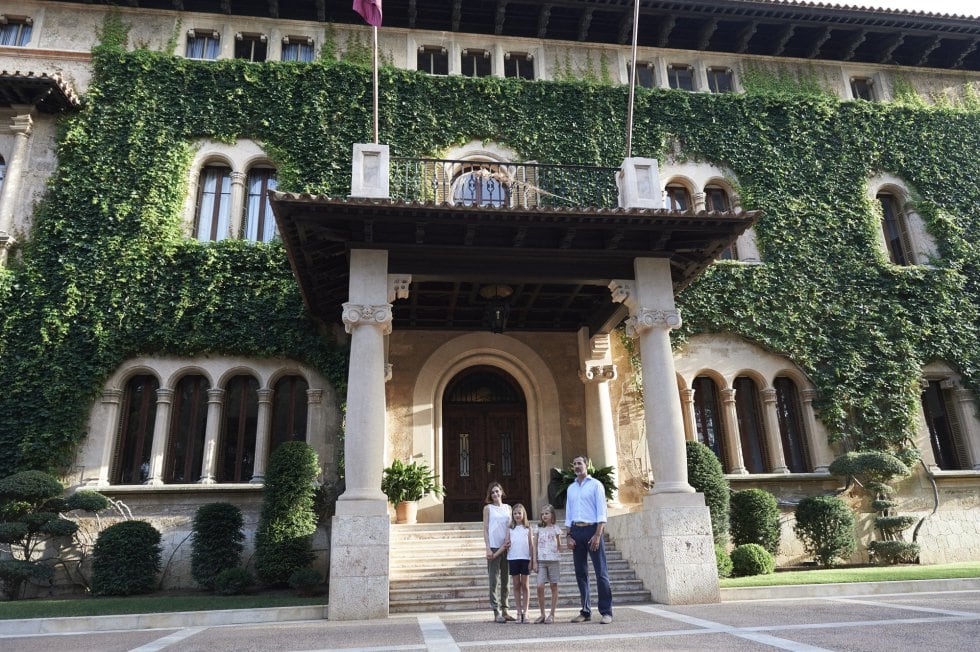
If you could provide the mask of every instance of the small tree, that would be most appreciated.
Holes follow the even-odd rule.
[[[235,505],[220,502],[202,505],[196,512],[193,523],[192,556],[192,576],[197,583],[203,587],[213,589],[215,578],[221,571],[239,566],[245,536],[243,531],[244,519],[241,510]]]
[[[100,595],[128,595],[149,593],[155,589],[157,576],[161,568],[161,533],[147,522],[136,520],[118,522],[99,533],[93,552],[93,591]]]
[[[805,499],[797,506],[795,532],[802,543],[805,550],[810,554],[822,565],[829,566],[838,558],[847,558],[854,552],[856,545],[854,530],[855,519],[852,510],[839,498],[831,496],[816,496]]]
[[[852,478],[870,494],[872,511],[876,513],[875,524],[881,538],[868,543],[869,556],[884,563],[912,562],[919,556],[919,547],[916,543],[905,541],[901,533],[917,521],[914,516],[903,516],[895,513],[896,502],[894,498],[895,490],[889,483],[896,479],[904,478],[911,474],[909,467],[896,456],[886,451],[864,451],[860,452],[850,452],[836,459],[829,467],[830,472],[841,477]]]
[[[733,544],[737,546],[744,544],[753,543],[761,545],[774,556],[777,554],[780,540],[780,512],[775,497],[767,491],[755,488],[734,492],[731,497],[730,524]]]
[[[733,575],[737,577],[772,574],[775,566],[774,556],[760,544],[749,543],[737,546],[732,552],[731,556]]]
[[[42,582],[50,580],[55,570],[41,558],[45,549],[56,551],[56,555],[48,558],[55,564],[65,548],[72,543],[79,525],[63,516],[69,512],[79,510],[95,513],[108,507],[109,501],[104,495],[90,491],[80,492],[64,498],[64,487],[56,478],[44,472],[31,470],[17,473],[0,480],[0,543],[11,558],[0,561],[0,575],[6,595],[13,600],[21,597],[26,582]]]
[[[689,483],[699,492],[703,493],[710,512],[713,536],[716,543],[727,543],[729,524],[730,490],[720,462],[712,450],[700,442],[687,441],[686,446]]]
[[[319,471],[316,452],[305,442],[292,441],[281,444],[269,458],[262,510],[256,536],[255,567],[259,580],[264,584],[273,586],[285,585],[294,571],[309,566],[314,558],[311,537],[316,528],[316,516],[314,510],[314,481]]]

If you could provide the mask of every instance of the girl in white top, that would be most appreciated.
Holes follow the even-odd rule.
[[[516,619],[508,613],[509,583],[507,577],[507,534],[511,519],[511,507],[503,503],[504,492],[502,486],[497,482],[492,482],[488,487],[483,514],[484,535],[488,574],[490,603],[493,610],[495,622],[502,623]]]
[[[540,523],[536,533],[536,554],[537,576],[536,581],[538,599],[541,615],[534,623],[553,623],[558,597],[560,566],[561,531],[555,521],[555,511],[552,505],[548,504],[541,508],[540,517]],[[545,584],[550,584],[551,590],[551,604],[550,615],[546,616],[545,611]]]
[[[522,504],[516,503],[512,510],[512,518],[505,545],[508,549],[508,558],[509,570],[513,583],[513,589],[518,612],[518,620],[522,623],[527,623],[526,614],[529,604],[529,573],[535,569],[535,552],[526,510]]]

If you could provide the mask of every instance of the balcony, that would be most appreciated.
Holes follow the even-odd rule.
[[[467,160],[391,158],[389,183],[391,198],[396,201],[436,204],[451,204],[457,206],[532,209],[581,208],[615,208],[619,205],[616,178],[619,168],[578,165],[555,165]]]

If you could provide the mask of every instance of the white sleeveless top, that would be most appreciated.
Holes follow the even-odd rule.
[[[529,542],[529,531],[527,527],[523,525],[517,525],[510,530],[510,547],[507,553],[508,560],[530,560],[531,556]]]
[[[509,507],[503,504],[498,506],[491,503],[486,506],[489,508],[488,517],[488,537],[490,547],[495,549],[501,547],[505,542],[511,518],[511,511]]]

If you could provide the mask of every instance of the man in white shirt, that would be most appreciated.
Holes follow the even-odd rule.
[[[576,478],[567,489],[565,525],[568,529],[567,546],[573,553],[574,566],[582,605],[580,612],[571,622],[591,622],[590,589],[587,558],[591,557],[598,589],[598,606],[602,624],[612,623],[612,592],[608,576],[603,539],[604,530],[607,520],[607,512],[604,486],[597,480],[588,475],[588,459],[579,455],[572,462]]]

